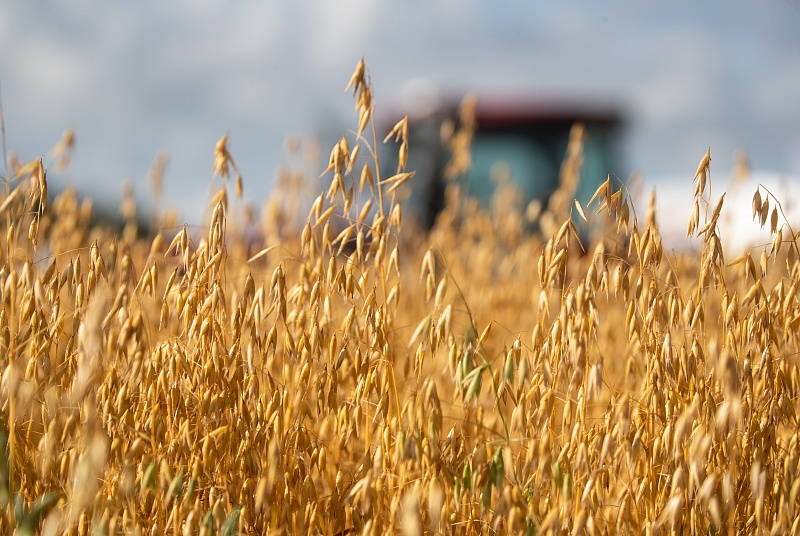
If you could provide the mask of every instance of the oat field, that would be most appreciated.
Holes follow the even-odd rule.
[[[220,186],[203,230],[167,227],[154,237],[137,238],[133,200],[125,200],[126,229],[120,232],[91,223],[91,206],[68,191],[48,202],[46,168],[42,160],[9,163],[0,202],[0,402],[0,532],[54,535],[271,534],[799,534],[800,452],[797,415],[800,258],[796,234],[783,217],[779,200],[761,186],[754,194],[752,215],[763,225],[765,245],[736,260],[724,257],[716,224],[725,210],[723,193],[713,190],[710,154],[687,166],[686,180],[697,184],[687,234],[701,240],[702,251],[684,255],[663,251],[654,208],[637,215],[625,185],[611,175],[586,207],[571,200],[581,162],[581,132],[576,128],[561,171],[561,187],[541,218],[541,234],[524,233],[511,191],[499,191],[491,213],[461,199],[456,176],[469,166],[470,106],[448,140],[453,152],[446,208],[428,235],[402,222],[401,194],[415,179],[406,168],[408,123],[401,121],[389,136],[399,141],[398,170],[391,176],[381,176],[372,86],[362,61],[347,85],[356,102],[355,128],[333,148],[324,178],[328,185],[295,230],[285,201],[270,204],[255,240],[242,227],[240,195],[247,183],[234,164],[225,135],[214,149],[214,173]],[[66,159],[73,141],[67,138],[55,152]]]

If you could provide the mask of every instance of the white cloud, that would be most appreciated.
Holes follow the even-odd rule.
[[[76,50],[59,46],[54,42],[42,39],[34,41],[27,46],[19,49],[8,68],[10,78],[6,83],[10,86],[15,86],[28,102],[36,102],[42,115],[59,114],[72,103],[83,98],[86,93],[91,91],[92,71],[86,57]]]

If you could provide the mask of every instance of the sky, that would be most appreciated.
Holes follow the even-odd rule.
[[[124,180],[131,180],[144,208],[149,197],[147,174],[158,151],[166,151],[170,158],[165,177],[166,204],[179,209],[185,222],[200,223],[209,200],[214,145],[228,132],[231,152],[242,173],[247,200],[259,207],[271,190],[277,168],[287,162],[284,146],[286,137],[319,135],[326,144],[355,126],[354,101],[343,90],[359,58],[365,57],[374,87],[378,113],[395,109],[405,86],[420,79],[455,94],[471,91],[483,95],[511,92],[538,97],[564,97],[583,102],[612,102],[620,106],[627,120],[621,160],[612,172],[624,178],[635,170],[658,182],[690,179],[700,159],[711,147],[713,177],[729,177],[735,149],[746,149],[754,169],[800,176],[800,0],[609,1],[421,0],[183,1],[6,0],[0,4],[0,81],[8,147],[26,161],[49,151],[67,127],[75,130],[76,146],[72,162],[65,174],[49,176],[51,190],[71,184],[101,200],[118,203]]]

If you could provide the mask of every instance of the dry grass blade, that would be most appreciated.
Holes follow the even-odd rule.
[[[382,184],[392,184],[387,191],[387,193],[391,193],[395,191],[400,187],[414,175],[414,172],[408,172],[404,173],[401,173],[388,178],[383,181]]]
[[[587,218],[583,209],[583,208],[580,203],[576,198],[574,201],[575,208],[577,209],[579,215],[584,222],[588,222]]]
[[[711,158],[710,155],[710,147],[701,160],[694,175],[693,180],[708,174],[708,170],[710,163]]]

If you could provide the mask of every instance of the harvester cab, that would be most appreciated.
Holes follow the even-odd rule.
[[[619,162],[619,136],[622,124],[621,114],[612,107],[593,107],[563,103],[534,102],[528,99],[478,97],[473,107],[470,164],[466,170],[453,179],[447,177],[446,168],[453,157],[453,151],[447,141],[461,127],[462,115],[457,102],[443,106],[427,107],[424,113],[408,114],[408,159],[406,170],[416,172],[410,182],[408,197],[404,202],[404,219],[412,219],[424,229],[431,229],[444,206],[447,180],[457,180],[464,196],[477,200],[488,211],[501,181],[512,182],[518,193],[516,203],[523,213],[533,205],[539,214],[547,210],[553,193],[558,189],[573,126],[582,125],[580,152],[579,180],[574,186],[574,197],[585,206],[595,191]],[[388,151],[396,160],[386,162],[386,173],[393,174],[397,165],[397,151]],[[528,224],[534,233],[539,227],[535,218]]]

